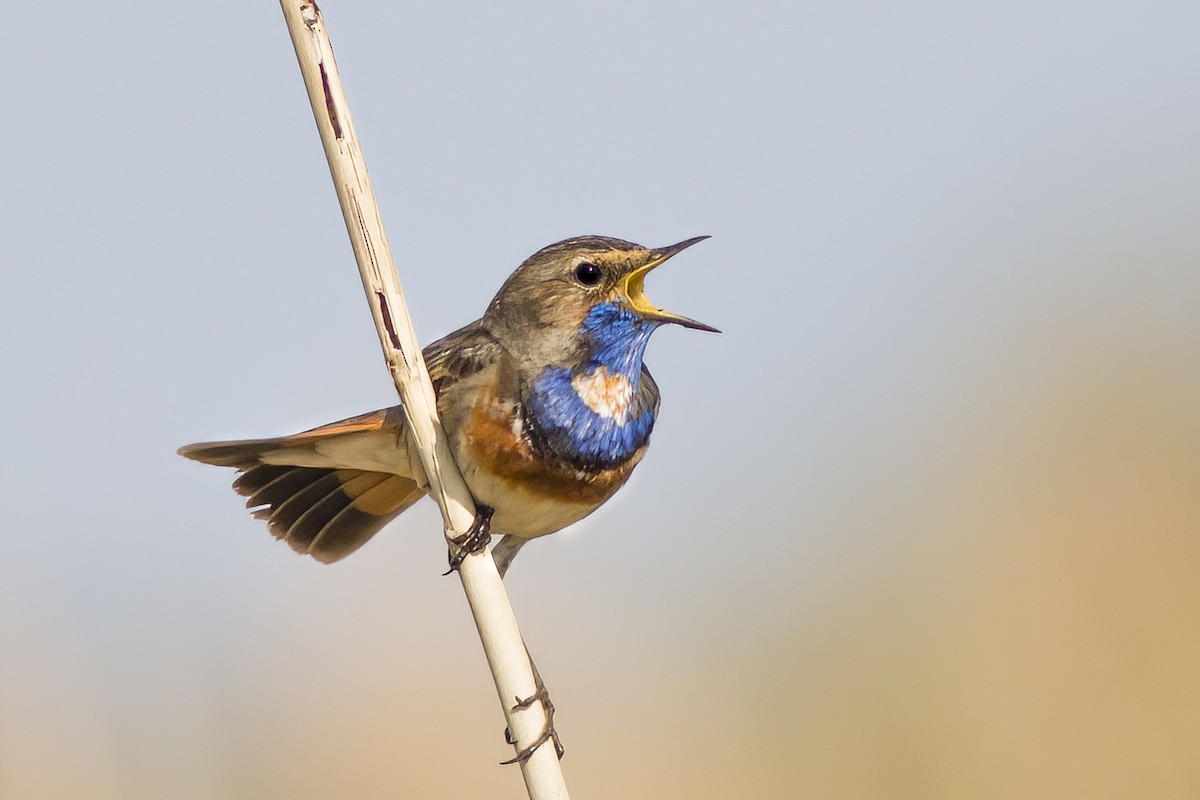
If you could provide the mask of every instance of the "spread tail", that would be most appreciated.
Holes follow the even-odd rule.
[[[210,464],[235,468],[240,472],[232,487],[246,499],[255,517],[264,520],[275,537],[284,540],[296,551],[328,564],[348,556],[425,493],[416,480],[408,475],[362,467],[393,465],[398,470],[410,467],[403,438],[387,412],[377,412],[293,436],[270,439],[201,443],[184,446],[178,453],[188,458]]]

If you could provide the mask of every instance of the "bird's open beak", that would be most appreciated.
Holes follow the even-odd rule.
[[[665,323],[673,323],[686,327],[710,332],[719,333],[718,329],[693,319],[658,308],[651,303],[644,292],[644,282],[648,273],[681,251],[710,237],[700,236],[654,251],[653,256],[649,262],[629,273],[621,282],[620,288],[633,310],[645,318]]]

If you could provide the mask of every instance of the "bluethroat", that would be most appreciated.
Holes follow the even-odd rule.
[[[684,249],[708,237],[697,237],[658,250],[610,237],[585,236],[554,243],[531,256],[508,278],[481,318],[428,346],[424,353],[456,463],[480,509],[472,541],[475,547],[493,531],[506,535],[493,551],[502,574],[524,542],[559,530],[587,516],[608,500],[627,480],[644,455],[659,407],[659,389],[642,360],[649,338],[663,323],[716,332],[711,326],[655,307],[643,293],[647,273]],[[418,455],[410,445],[399,405],[281,438],[199,443],[180,448],[181,455],[205,463],[236,468],[240,473],[232,485],[277,538],[327,564],[346,557],[425,494],[426,479]]]

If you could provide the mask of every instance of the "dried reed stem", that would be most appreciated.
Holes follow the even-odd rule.
[[[407,309],[354,126],[351,119],[322,14],[313,0],[280,0],[298,59],[387,365],[399,391],[411,434],[410,442],[418,447],[431,494],[441,508],[447,538],[467,532],[476,514],[472,498],[449,450],[447,438],[438,418],[434,392]],[[507,722],[519,749],[536,738],[545,726],[545,712],[540,702],[522,710],[513,710],[517,700],[535,694],[535,677],[504,587],[489,551],[466,558],[458,572],[477,627]],[[566,800],[568,794],[553,745],[539,747],[521,766],[530,800]]]

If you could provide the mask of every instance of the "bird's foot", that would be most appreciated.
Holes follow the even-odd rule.
[[[552,741],[558,758],[562,760],[565,751],[554,725],[555,707],[545,686],[538,676],[535,693],[526,699],[516,698],[516,704],[511,708],[514,712],[528,709],[536,703],[542,703],[546,720],[542,731],[530,744],[521,750],[511,759],[501,762],[502,765],[522,763],[528,760],[536,750],[548,741]],[[505,741],[512,746],[518,744],[510,729],[505,728]]]
[[[454,537],[449,540],[452,545],[448,553],[449,568],[444,575],[448,575],[457,570],[468,556],[482,552],[491,541],[490,524],[494,509],[483,505],[477,505],[476,516],[469,530],[460,536]]]

